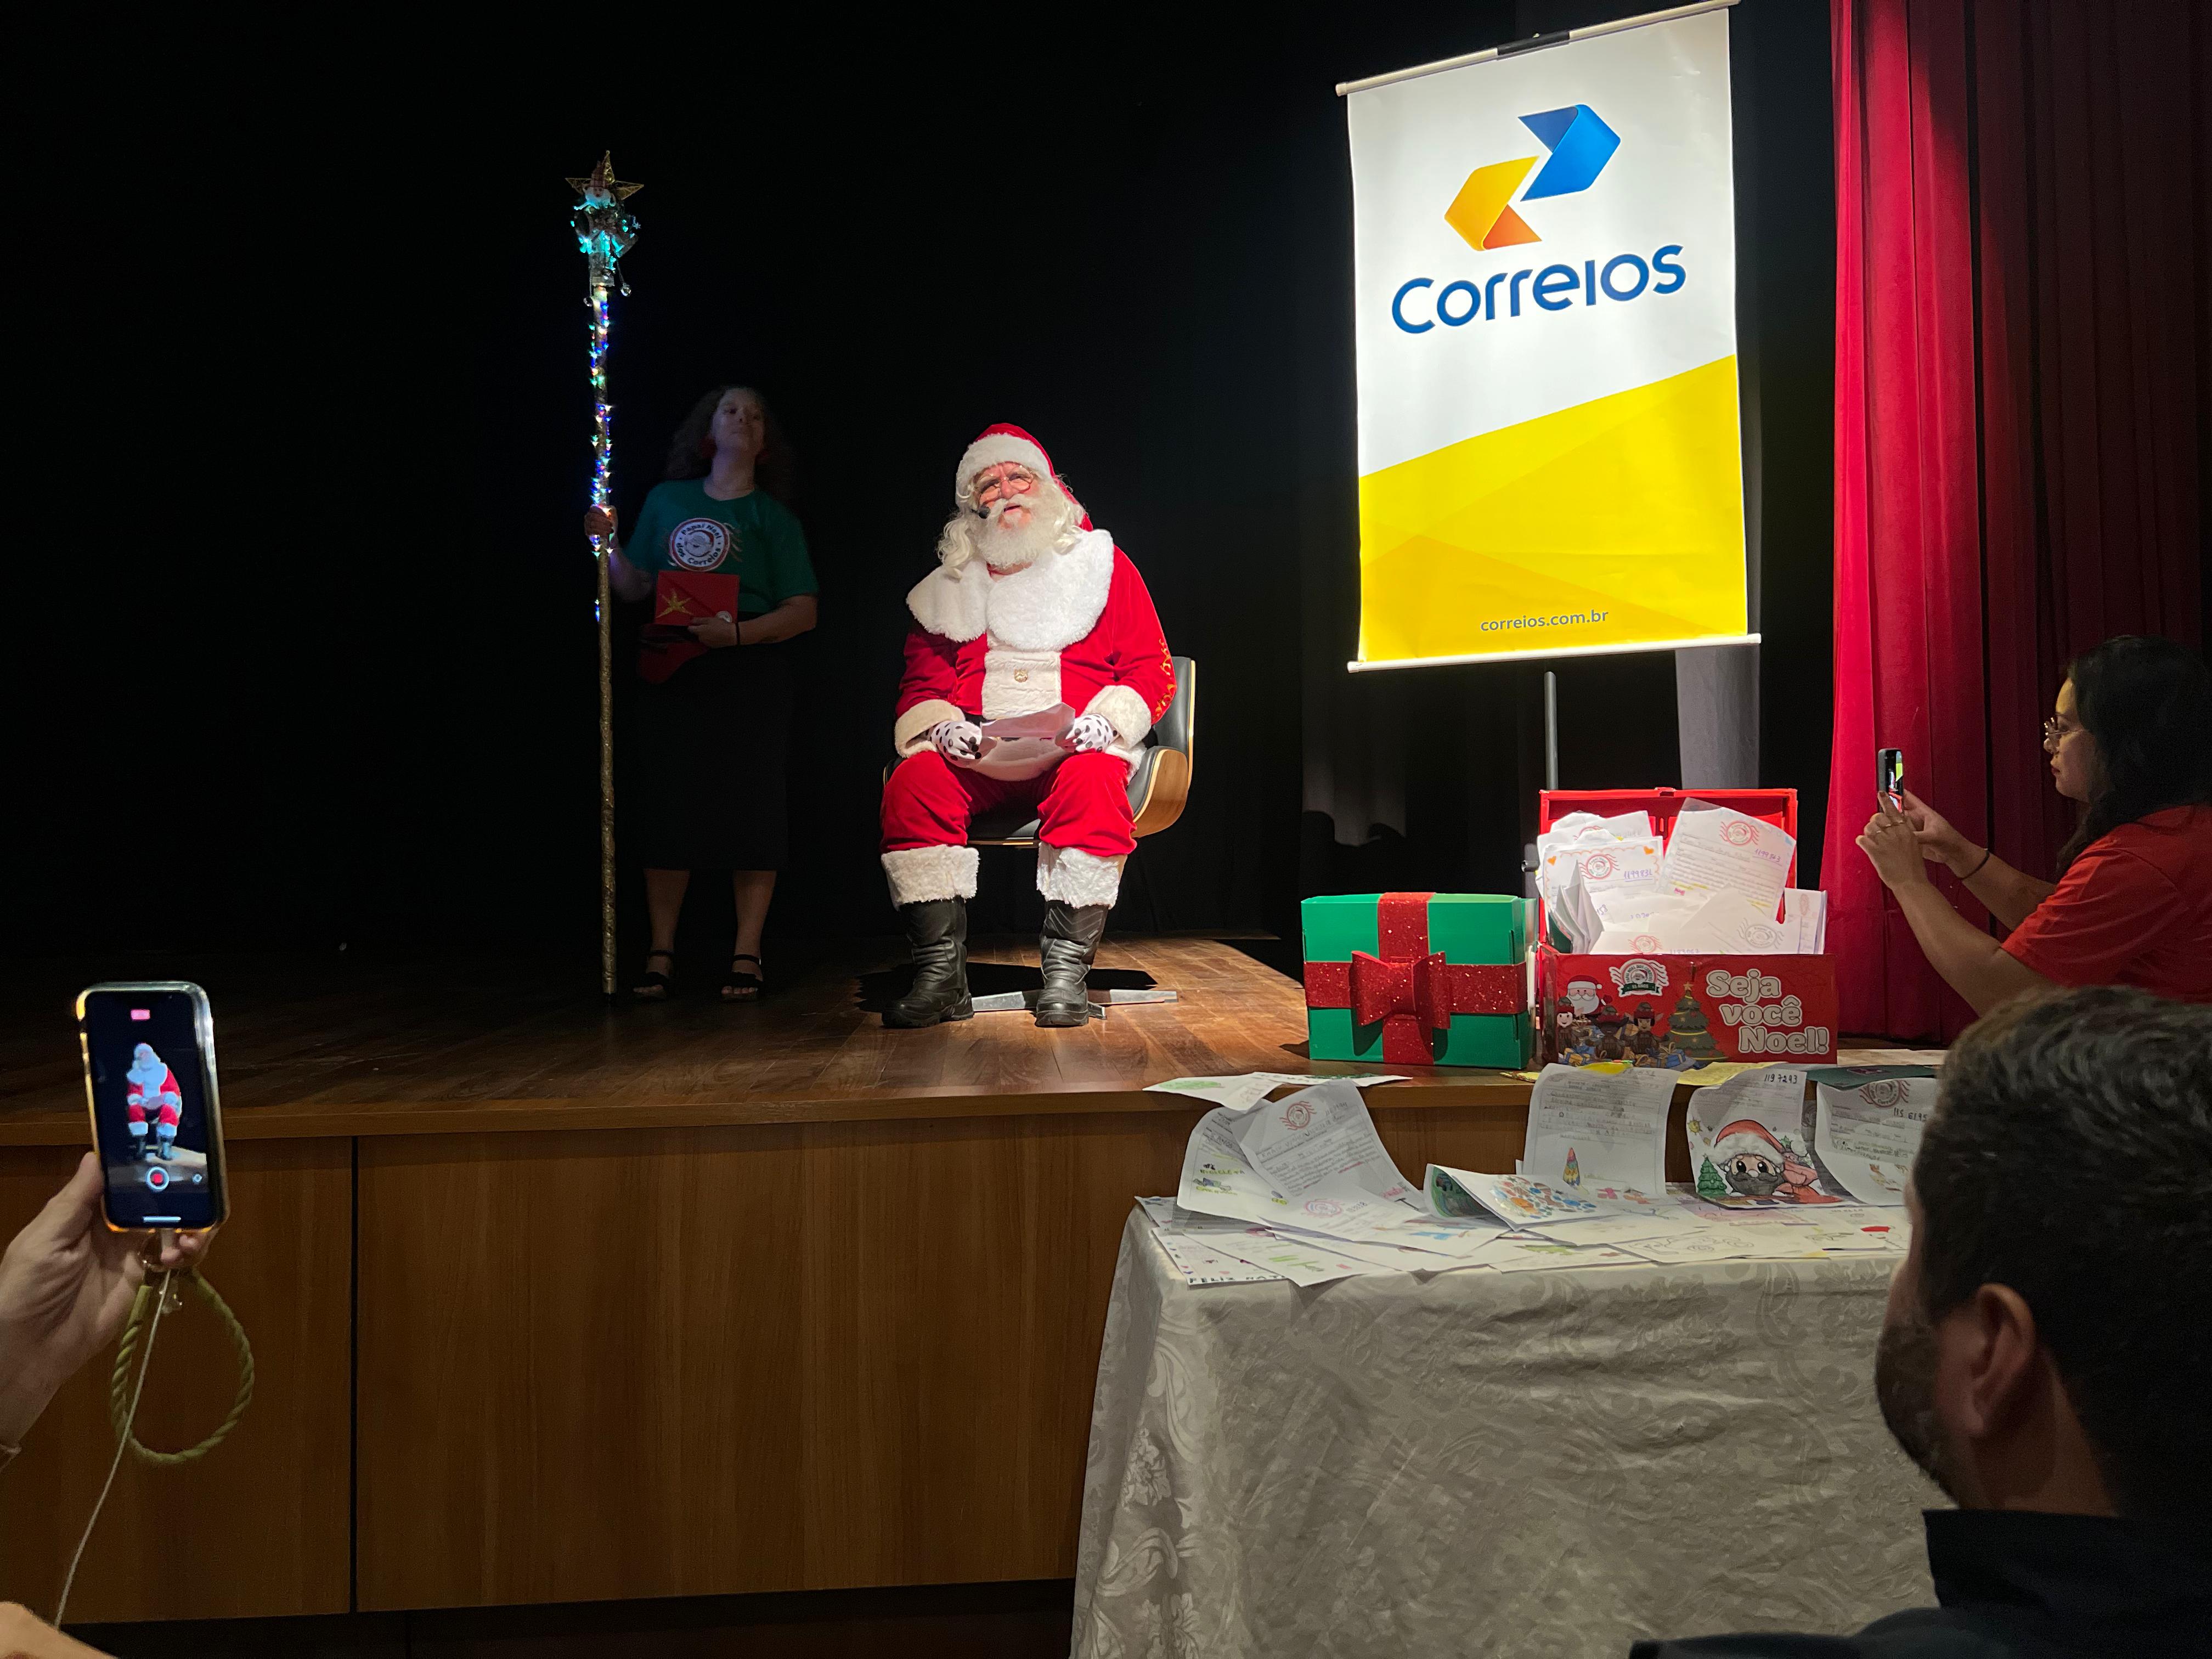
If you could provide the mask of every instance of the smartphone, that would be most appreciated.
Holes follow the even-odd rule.
[[[1877,753],[1877,781],[1878,803],[1882,805],[1901,808],[1902,802],[1899,793],[1902,787],[1904,770],[1902,750],[1896,748],[1882,748]]]
[[[186,981],[95,984],[80,994],[76,1006],[94,1141],[104,1172],[103,1202],[107,1225],[117,1231],[167,1228],[199,1230],[216,1227],[227,1218],[227,1194],[210,1005],[204,989]]]

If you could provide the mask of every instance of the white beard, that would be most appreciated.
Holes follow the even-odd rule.
[[[957,511],[947,523],[939,543],[939,558],[955,570],[972,557],[981,556],[992,570],[1003,574],[1026,568],[1048,553],[1066,550],[1079,535],[1079,509],[1061,492],[1046,484],[1019,502],[1029,509],[1025,520],[1017,526],[1005,522],[1006,503],[995,504],[988,516],[980,518],[971,511]]]

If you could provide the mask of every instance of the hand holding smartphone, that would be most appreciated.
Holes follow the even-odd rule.
[[[1904,772],[1903,752],[1899,748],[1881,748],[1877,753],[1877,805],[1886,810],[1901,813],[1904,810],[1901,793]]]
[[[227,1218],[227,1198],[211,1012],[205,992],[187,981],[97,984],[79,994],[76,1011],[94,1146],[102,1169],[102,1211],[111,1230],[213,1229]]]

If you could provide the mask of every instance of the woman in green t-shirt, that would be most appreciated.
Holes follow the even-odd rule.
[[[799,522],[777,496],[787,484],[787,459],[763,399],[750,387],[720,386],[704,395],[674,434],[665,481],[653,489],[625,545],[610,545],[610,585],[626,601],[657,598],[664,572],[736,577],[735,606],[687,624],[655,622],[643,652],[628,797],[632,807],[626,831],[644,860],[652,946],[633,993],[658,1000],[670,992],[677,922],[694,868],[731,869],[738,929],[723,997],[754,1000],[763,985],[760,938],[787,842],[786,761],[793,698],[786,641],[817,625],[817,586]],[[586,534],[613,538],[617,526],[612,511],[593,508],[586,514]],[[679,604],[659,603],[655,609],[681,616]]]

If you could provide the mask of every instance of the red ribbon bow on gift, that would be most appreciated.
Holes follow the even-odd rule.
[[[1355,951],[1348,963],[1308,962],[1304,966],[1307,1006],[1313,1007],[1350,1007],[1356,1025],[1383,1024],[1383,1061],[1394,1065],[1433,1063],[1433,1036],[1447,1030],[1454,1013],[1515,1014],[1528,1008],[1525,972],[1521,964],[1455,964],[1429,948],[1427,910],[1431,892],[1384,894],[1378,902],[1378,956]]]

